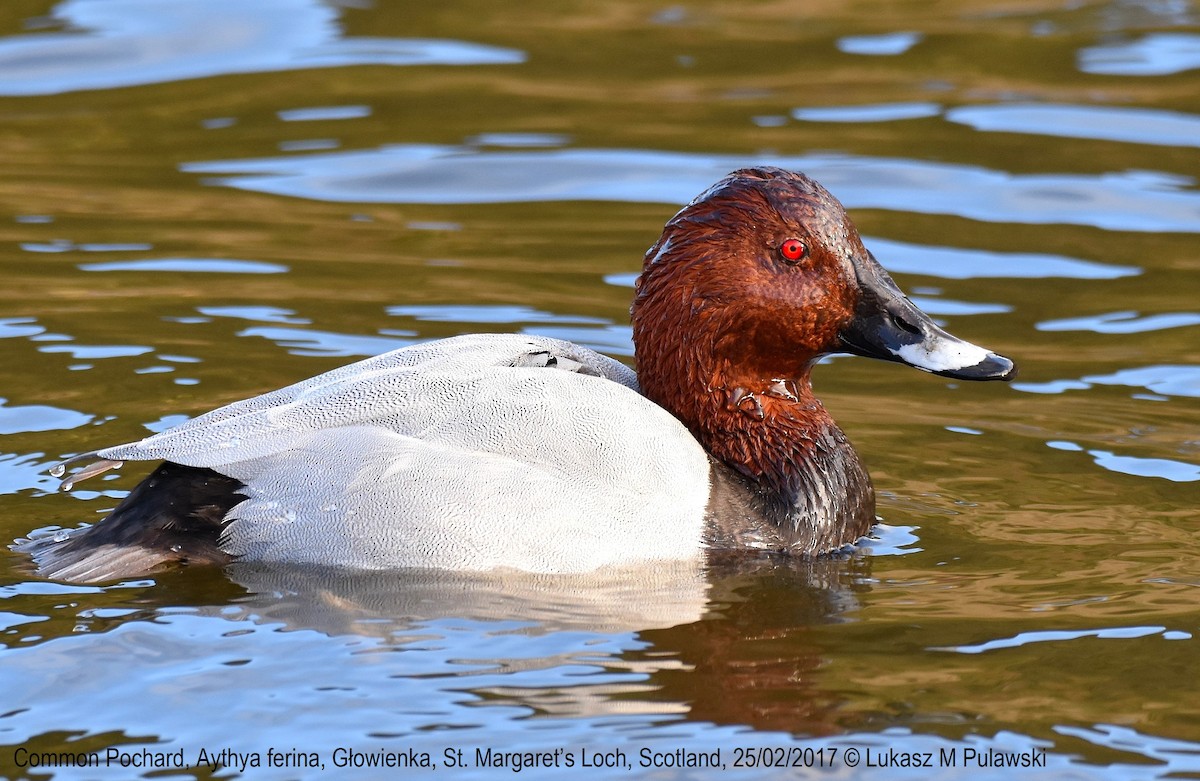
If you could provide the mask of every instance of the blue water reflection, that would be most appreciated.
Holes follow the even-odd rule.
[[[0,318],[0,339],[9,338],[27,338],[37,336],[44,333],[46,329],[37,323],[35,318]]]
[[[896,32],[876,35],[865,35],[845,36],[838,39],[837,44],[838,49],[845,53],[870,56],[895,56],[905,53],[922,40],[924,36],[917,32]]]
[[[1003,304],[970,302],[941,298],[936,298],[925,295],[913,295],[909,298],[920,308],[928,314],[949,316],[970,315],[995,314],[1005,313],[1013,311],[1013,307]]]
[[[1078,379],[1063,379],[1040,383],[1026,382],[1013,382],[1012,387],[1017,390],[1035,393],[1061,393],[1072,390],[1085,390],[1095,385],[1114,385],[1141,388],[1163,396],[1200,397],[1200,366],[1188,365],[1151,365],[1124,369],[1109,374],[1087,375]]]
[[[274,274],[288,272],[288,267],[281,264],[245,260],[202,258],[165,258],[161,259],[130,260],[80,264],[79,268],[84,271],[95,272],[115,272],[119,271],[142,272],[255,274]]]
[[[552,323],[595,324],[606,325],[611,322],[605,319],[575,315],[560,315],[520,305],[408,305],[387,308],[387,313],[391,315],[412,317],[420,321],[435,322],[478,323],[484,324],[497,323]]]
[[[805,171],[837,195],[849,207],[954,215],[991,222],[1088,225],[1112,230],[1200,232],[1200,196],[1191,177],[1162,172],[1124,171],[1096,175],[1016,174],[971,165],[849,155],[741,156],[630,149],[564,149],[490,152],[465,146],[397,144],[370,150],[238,160],[186,163],[180,167],[187,172],[219,176],[208,183],[253,191],[332,202],[454,204],[586,200],[680,204],[732,170],[758,163]]]
[[[153,352],[153,347],[142,345],[89,345],[73,343],[65,343],[38,347],[39,352],[50,354],[61,353],[69,355],[77,360],[96,360],[114,358],[134,357]]]
[[[941,247],[908,243],[877,237],[863,239],[882,264],[892,272],[933,276],[952,279],[1022,278],[1113,279],[1138,275],[1142,272],[1138,267],[1101,263],[1063,256],[1040,253],[1001,252],[955,247]]]
[[[655,753],[722,751],[724,762],[733,763],[733,747],[772,747],[851,754],[863,777],[928,779],[923,767],[879,767],[891,751],[927,753],[939,760],[938,778],[1009,779],[1017,776],[1009,762],[1038,756],[1038,764],[1020,770],[1019,778],[1152,779],[1196,770],[1196,743],[1144,734],[1127,727],[1056,725],[1057,741],[1004,730],[953,738],[900,726],[843,730],[821,737],[700,719],[703,695],[682,696],[669,688],[673,676],[690,669],[698,652],[730,663],[739,660],[723,632],[730,620],[709,613],[709,586],[702,577],[661,579],[663,587],[568,588],[521,578],[462,584],[402,575],[320,579],[308,586],[261,569],[235,568],[232,575],[248,592],[224,605],[143,609],[79,607],[73,596],[98,593],[96,588],[17,581],[0,589],[0,599],[52,597],[51,618],[75,622],[74,634],[45,640],[22,613],[4,612],[5,631],[23,640],[8,650],[2,680],[13,701],[38,704],[6,714],[7,741],[19,745],[39,735],[43,724],[67,724],[87,735],[163,736],[149,740],[156,751],[225,746],[243,752],[298,743],[330,759],[333,747],[350,745],[363,752],[408,748],[444,759],[443,747],[500,746],[526,752],[585,747],[623,750],[636,764],[644,751]],[[746,779],[817,777],[830,771],[762,767],[735,774]],[[724,778],[729,772],[659,768],[656,778]],[[1071,744],[1074,739],[1105,746],[1104,764],[1082,760]],[[309,707],[288,707],[277,699],[279,690],[306,693]],[[563,778],[563,769],[529,767],[520,778]],[[1105,642],[1125,642],[1137,629],[1094,631]],[[71,691],[74,699],[44,696],[48,670],[54,670],[54,687]],[[594,769],[587,778],[631,778],[630,771]],[[106,588],[127,591],[132,603],[147,583],[133,582]],[[285,778],[296,774],[262,769],[246,777]],[[197,707],[230,719],[195,719]],[[471,775],[488,778],[511,774],[511,767]],[[801,638],[789,637],[779,652],[786,656]],[[116,741],[140,747],[149,739],[127,737]],[[78,701],[106,703],[103,708],[78,708]],[[66,770],[59,778],[88,777]],[[846,760],[827,764],[849,770]]]
[[[372,112],[370,106],[358,105],[348,105],[344,106],[335,106],[300,108],[280,111],[276,114],[282,121],[293,122],[344,120],[368,117]]]
[[[1180,73],[1200,68],[1200,35],[1185,33],[1161,32],[1146,35],[1139,39],[1101,44],[1081,50],[1078,58],[1080,71],[1095,74],[1130,76],[1158,76]]]
[[[633,357],[632,328],[626,324],[618,324],[606,319],[576,315],[565,315],[521,306],[424,305],[388,307],[388,314],[429,322],[450,322],[471,325],[504,323],[520,325],[519,333],[544,336],[570,341],[615,356]]]
[[[976,644],[933,648],[929,650],[946,651],[967,654],[978,654],[996,650],[1016,648],[1035,643],[1061,642],[1086,638],[1117,639],[1132,639],[1161,634],[1166,639],[1188,639],[1191,635],[1185,632],[1168,631],[1166,627],[1158,626],[1132,626],[1077,630],[1043,630],[1023,632],[1015,636],[991,640]]]
[[[1191,482],[1200,481],[1200,465],[1164,458],[1153,458],[1130,456],[1099,449],[1087,449],[1074,442],[1062,440],[1052,440],[1045,443],[1052,449],[1069,452],[1083,452],[1091,457],[1096,465],[1109,471],[1130,476],[1159,478],[1175,482]]]
[[[633,356],[632,331],[628,324],[617,324],[607,319],[572,314],[565,315],[521,306],[424,305],[391,306],[386,310],[389,315],[424,322],[461,323],[469,330],[495,330],[498,324],[519,325],[518,332],[568,340],[612,355]],[[267,306],[212,306],[197,308],[203,317],[192,319],[188,322],[206,322],[211,318],[230,318],[265,324],[249,327],[238,332],[237,336],[267,339],[295,355],[327,357],[362,357],[375,355],[421,341],[418,331],[404,328],[380,329],[376,335],[345,333],[308,328],[312,321],[289,309]],[[132,350],[147,352],[151,349],[116,346],[107,349],[115,355],[134,354]],[[53,349],[79,355],[91,349],[76,345],[60,345]],[[113,357],[109,355],[89,355],[85,357]],[[157,356],[163,360],[172,360],[166,356]]]
[[[311,320],[299,316],[292,310],[279,307],[262,305],[258,306],[234,306],[219,306],[199,307],[198,311],[207,316],[241,319],[257,322],[297,325],[311,324]]]
[[[1098,724],[1091,728],[1062,725],[1055,728],[1056,733],[1085,740],[1095,745],[1123,753],[1132,751],[1162,763],[1159,771],[1163,777],[1179,777],[1194,776],[1200,769],[1200,745],[1191,741],[1167,738],[1146,733],[1124,726]]]
[[[373,336],[369,335],[358,335],[307,329],[263,326],[249,328],[239,332],[238,336],[262,337],[287,349],[291,354],[303,356],[346,357],[355,357],[375,355],[412,344],[419,340],[408,337],[416,334],[396,332],[390,335]]]
[[[7,453],[0,453],[0,495],[12,495],[34,490],[44,493],[51,493],[57,490],[59,481],[47,474],[52,462],[44,461],[42,453],[23,454]],[[3,598],[3,587],[0,587],[0,598]],[[15,431],[6,431],[2,433],[15,433]]]
[[[985,106],[965,106],[946,111],[946,118],[950,121],[968,125],[979,130],[1107,140],[1131,143],[1180,147],[1200,147],[1200,115],[1169,111],[1123,107],[1019,103]]]
[[[1067,318],[1044,321],[1036,325],[1039,331],[1088,331],[1107,334],[1126,334],[1150,332],[1189,326],[1200,325],[1200,313],[1183,312],[1173,313],[1165,313],[1143,316],[1134,311],[1119,311],[1090,316]]]
[[[380,143],[339,134],[374,127],[440,87],[437,74],[413,92],[369,67],[330,81],[339,87],[259,108],[279,121],[257,130],[227,99],[270,80],[236,78],[122,95],[9,100],[20,112],[72,117],[82,102],[114,134],[122,111],[191,123],[177,136],[117,138],[130,154],[90,158],[110,142],[81,137],[54,151],[45,181],[16,180],[16,256],[83,287],[41,309],[41,293],[76,288],[35,279],[0,329],[12,365],[49,391],[42,396],[13,387],[0,404],[0,435],[59,430],[41,448],[98,447],[115,435],[80,427],[163,430],[236,388],[137,399],[137,389],[169,387],[168,379],[215,354],[271,355],[270,373],[301,377],[308,363],[279,355],[359,358],[455,331],[505,330],[563,338],[619,356],[633,355],[628,320],[523,305],[470,305],[474,288],[413,280],[413,301],[463,301],[388,307],[389,327],[355,334],[365,316],[334,291],[310,313],[297,279],[198,307],[183,274],[289,274],[281,262],[162,255],[172,243],[245,241],[190,222],[190,198],[263,204],[242,222],[288,236],[263,257],[288,261],[292,201],[201,190],[200,182],[289,197],[347,203],[462,204],[590,200],[678,205],[730,170],[758,161],[808,171],[853,209],[883,209],[914,243],[868,236],[866,244],[933,316],[984,316],[1031,376],[1073,376],[1014,388],[1072,399],[973,390],[953,425],[923,397],[890,411],[857,411],[885,515],[901,526],[879,525],[849,560],[877,559],[874,569],[832,564],[822,576],[757,585],[747,572],[660,573],[669,589],[622,581],[608,591],[511,576],[492,589],[465,589],[456,579],[379,577],[309,584],[294,573],[194,571],[101,588],[25,582],[17,569],[0,591],[5,650],[0,744],[63,738],[161,748],[361,748],[489,743],[527,752],[564,745],[706,751],[743,746],[976,754],[1045,752],[1048,767],[1020,778],[1156,778],[1200,772],[1200,743],[1151,735],[1187,732],[1188,699],[1170,700],[1171,681],[1142,681],[1116,698],[1057,707],[1037,685],[1069,653],[1086,657],[1085,687],[1119,668],[1187,669],[1194,616],[1161,597],[1135,598],[1143,582],[1196,584],[1188,579],[1187,514],[1134,516],[1109,558],[1072,529],[1072,501],[1093,494],[1116,505],[1158,492],[1190,492],[1200,481],[1193,431],[1159,422],[1200,398],[1200,370],[1185,347],[1190,331],[1165,334],[1165,354],[1150,354],[1151,333],[1200,325],[1200,317],[1153,282],[1166,264],[1185,291],[1180,236],[1097,236],[1095,231],[1003,229],[1002,225],[1074,225],[1111,230],[1200,233],[1200,192],[1187,159],[1200,145],[1200,113],[1189,113],[1183,82],[1129,79],[1200,69],[1200,35],[1160,32],[1187,3],[1162,0],[1008,12],[1002,24],[1023,25],[1056,51],[1032,69],[1013,70],[1010,33],[956,56],[954,38],[992,27],[964,7],[928,22],[913,7],[900,33],[885,18],[794,27],[799,37],[816,36],[832,79],[800,93],[776,64],[719,72],[711,52],[732,50],[743,28],[677,5],[634,10],[678,32],[688,53],[657,47],[639,66],[660,116],[632,128],[611,124],[624,104],[595,99],[606,77],[558,61],[552,77],[504,66],[475,71],[486,98],[446,92],[464,108],[448,123],[395,124],[394,146],[326,153],[330,148]],[[355,13],[357,29],[384,29],[399,15],[358,0],[68,0],[55,6],[53,27],[0,39],[0,95],[44,95],[270,71],[362,65],[514,65],[524,52],[457,41],[346,37],[341,15]],[[0,493],[13,495],[15,527],[94,520],[134,483],[130,473],[65,496],[28,435],[0,454]],[[455,247],[476,240],[489,221],[529,211],[534,231],[571,210],[402,208],[352,215],[377,230],[457,231]],[[715,122],[688,139],[667,126],[696,107],[659,100],[655,57],[717,117],[730,96],[753,97],[727,113],[736,133]],[[155,202],[103,196],[99,164],[129,164],[138,181],[168,181],[181,205],[149,221]],[[120,343],[105,328],[155,319],[199,328],[172,328],[162,347]],[[464,37],[534,40],[489,18],[459,30],[438,10],[428,23]],[[101,243],[114,219],[155,228],[152,243]],[[1010,779],[1012,768],[957,764],[939,778]],[[703,778],[817,778],[829,772],[761,768]],[[754,149],[804,150],[820,134],[861,154],[755,153]],[[94,286],[140,296],[140,279],[156,287],[152,307],[96,297]],[[96,375],[55,386],[66,360],[97,362]],[[1035,612],[1074,600],[1116,606],[1109,614]],[[938,441],[887,450],[911,424],[950,440]],[[182,183],[164,162],[259,154],[276,146],[271,158],[192,162]],[[590,68],[607,50],[600,34],[580,40]],[[1014,705],[976,685],[998,671]],[[891,768],[866,777],[927,778],[924,768]],[[917,581],[963,596],[942,602],[917,593]],[[968,510],[969,485],[1004,487]],[[497,94],[511,95],[512,115],[483,113]],[[269,95],[286,95],[297,74],[284,74]],[[392,281],[407,269],[380,261],[378,271]],[[343,221],[356,207],[311,210]],[[1115,714],[1142,730],[1094,723]],[[574,143],[662,147],[568,149]],[[1061,553],[1037,540],[1070,535]],[[520,778],[561,778],[563,773],[528,770]],[[1017,282],[1013,280],[1125,280],[1105,283]],[[604,276],[609,284],[633,285],[629,273]],[[912,219],[917,212],[979,221]],[[908,467],[952,458],[946,470]],[[18,227],[62,221],[51,233]],[[925,130],[956,141],[937,149]],[[196,133],[220,151],[196,151]],[[632,778],[600,769],[588,778]],[[849,81],[875,68],[881,80]]]
[[[848,123],[879,122],[924,118],[938,116],[942,110],[940,104],[920,102],[908,102],[842,106],[835,106],[800,108],[793,110],[792,117],[798,120],[817,122]]]
[[[0,397],[0,435],[19,433],[72,429],[85,425],[93,420],[94,416],[73,410],[46,405],[9,405],[6,399]]]
[[[337,6],[313,0],[109,0],[67,0],[54,7],[53,15],[71,31],[12,36],[0,40],[0,95],[45,95],[81,90],[106,89],[231,74],[356,65],[466,65],[523,63],[525,54],[515,50],[451,40],[342,37]]]

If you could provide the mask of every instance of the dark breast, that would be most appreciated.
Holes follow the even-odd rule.
[[[812,457],[796,466],[784,491],[753,479],[712,458],[712,487],[706,512],[708,544],[715,549],[758,549],[807,556],[829,553],[854,542],[867,533],[875,521],[875,496],[868,474],[841,431],[835,428],[826,435],[832,437],[828,447],[810,451]]]

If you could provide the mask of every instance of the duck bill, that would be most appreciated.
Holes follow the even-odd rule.
[[[906,364],[915,368],[943,376],[966,380],[1011,380],[1016,374],[1016,367],[1011,360],[947,333],[906,297],[882,267],[868,254],[868,258],[853,263],[861,291],[854,320],[840,332],[839,339],[845,351],[853,354]]]

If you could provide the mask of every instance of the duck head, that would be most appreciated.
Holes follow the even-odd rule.
[[[813,445],[823,430],[844,444],[844,437],[812,394],[809,376],[814,362],[825,353],[849,353],[902,363],[932,373],[964,380],[1009,380],[1016,374],[1013,361],[946,333],[902,293],[863,244],[842,205],[818,183],[799,173],[773,168],[737,170],[701,194],[668,222],[658,242],[646,254],[631,313],[642,393],[675,414],[713,454],[747,476],[772,482],[782,491],[807,456],[796,448],[824,449],[827,445]]]
[[[965,380],[1007,380],[1016,375],[1013,361],[946,333],[908,299],[863,244],[841,203],[818,183],[800,173],[773,168],[737,170],[702,193],[669,221],[657,243],[647,252],[631,312],[642,387],[647,396],[672,409],[671,395],[740,389],[747,393],[783,393],[788,382],[806,382],[814,360],[826,354],[842,352],[902,363],[932,373]]]

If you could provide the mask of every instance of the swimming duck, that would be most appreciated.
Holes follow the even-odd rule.
[[[1015,375],[1014,362],[944,332],[907,298],[865,247],[841,204],[819,184],[800,173],[766,167],[735,171],[702,193],[673,217],[645,256],[631,311],[638,372],[582,346],[546,337],[507,334],[467,335],[398,349],[214,411],[152,436],[79,456],[55,468],[60,477],[73,463],[91,462],[64,480],[63,488],[129,461],[162,461],[102,522],[25,544],[46,578],[99,581],[138,576],[175,563],[247,560],[360,568],[513,569],[535,572],[584,572],[619,564],[698,557],[713,549],[760,549],[808,556],[834,551],[862,537],[876,520],[873,487],[859,456],[812,391],[809,374],[819,357],[835,352],[890,360],[958,380],[1007,380]]]

